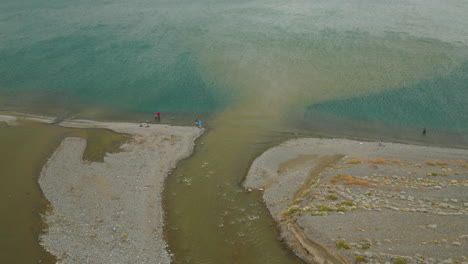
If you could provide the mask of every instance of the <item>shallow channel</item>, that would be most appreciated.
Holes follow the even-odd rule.
[[[197,142],[195,153],[189,158],[179,163],[177,168],[167,180],[165,193],[166,233],[174,263],[302,263],[279,240],[273,221],[261,199],[261,194],[256,192],[248,193],[240,185],[252,161],[266,149],[292,136],[294,132],[285,128],[271,126],[273,122],[269,117],[244,116],[240,113],[225,113],[208,125],[206,133]]]

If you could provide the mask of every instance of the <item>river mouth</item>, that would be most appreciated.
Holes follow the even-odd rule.
[[[186,160],[181,161],[166,182],[164,197],[164,203],[166,219],[165,233],[168,240],[170,252],[174,254],[173,259],[174,263],[302,263],[279,240],[279,235],[268,211],[262,201],[260,193],[255,192],[249,193],[242,188],[242,181],[253,159],[270,147],[291,137],[295,132],[288,130],[262,130],[261,126],[265,124],[261,120],[248,120],[228,122],[216,123],[198,140],[194,154]]]

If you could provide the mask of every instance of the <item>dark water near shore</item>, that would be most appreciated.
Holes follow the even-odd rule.
[[[331,136],[393,141],[465,148],[468,144],[468,73],[468,22],[465,18],[468,6],[464,0],[401,3],[363,0],[341,1],[220,1],[206,0],[188,1],[138,0],[130,2],[121,0],[76,1],[66,0],[2,0],[0,4],[0,109],[49,114],[63,118],[80,117],[96,119],[136,121],[152,119],[152,112],[162,111],[164,124],[192,125],[194,118],[202,118],[209,129],[195,155],[182,163],[169,181],[166,194],[168,209],[167,232],[171,249],[178,263],[285,263],[297,261],[275,240],[276,234],[265,208],[251,195],[243,193],[239,185],[250,163],[263,150],[287,138],[297,135]],[[45,136],[51,145],[38,146],[38,157],[25,156],[25,163],[37,168],[64,134],[54,130]],[[38,259],[39,246],[31,244],[31,259]],[[31,203],[26,211],[33,212],[41,204]],[[2,151],[16,147],[2,142]],[[429,131],[425,137],[420,134],[424,126]],[[19,132],[15,140],[22,141]],[[33,128],[25,137],[35,133]],[[212,246],[202,248],[204,242]],[[209,165],[201,167],[205,160]]]

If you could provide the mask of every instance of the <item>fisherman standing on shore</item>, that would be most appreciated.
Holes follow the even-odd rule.
[[[156,112],[154,117],[156,122],[157,120],[159,123],[161,114],[160,112]]]

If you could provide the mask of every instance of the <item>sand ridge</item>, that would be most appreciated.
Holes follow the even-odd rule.
[[[53,123],[55,119],[50,117],[36,115],[26,114],[14,112],[4,112],[4,114],[0,114],[0,122],[5,122],[7,125],[12,126],[16,125],[21,121],[30,121],[49,124]]]

